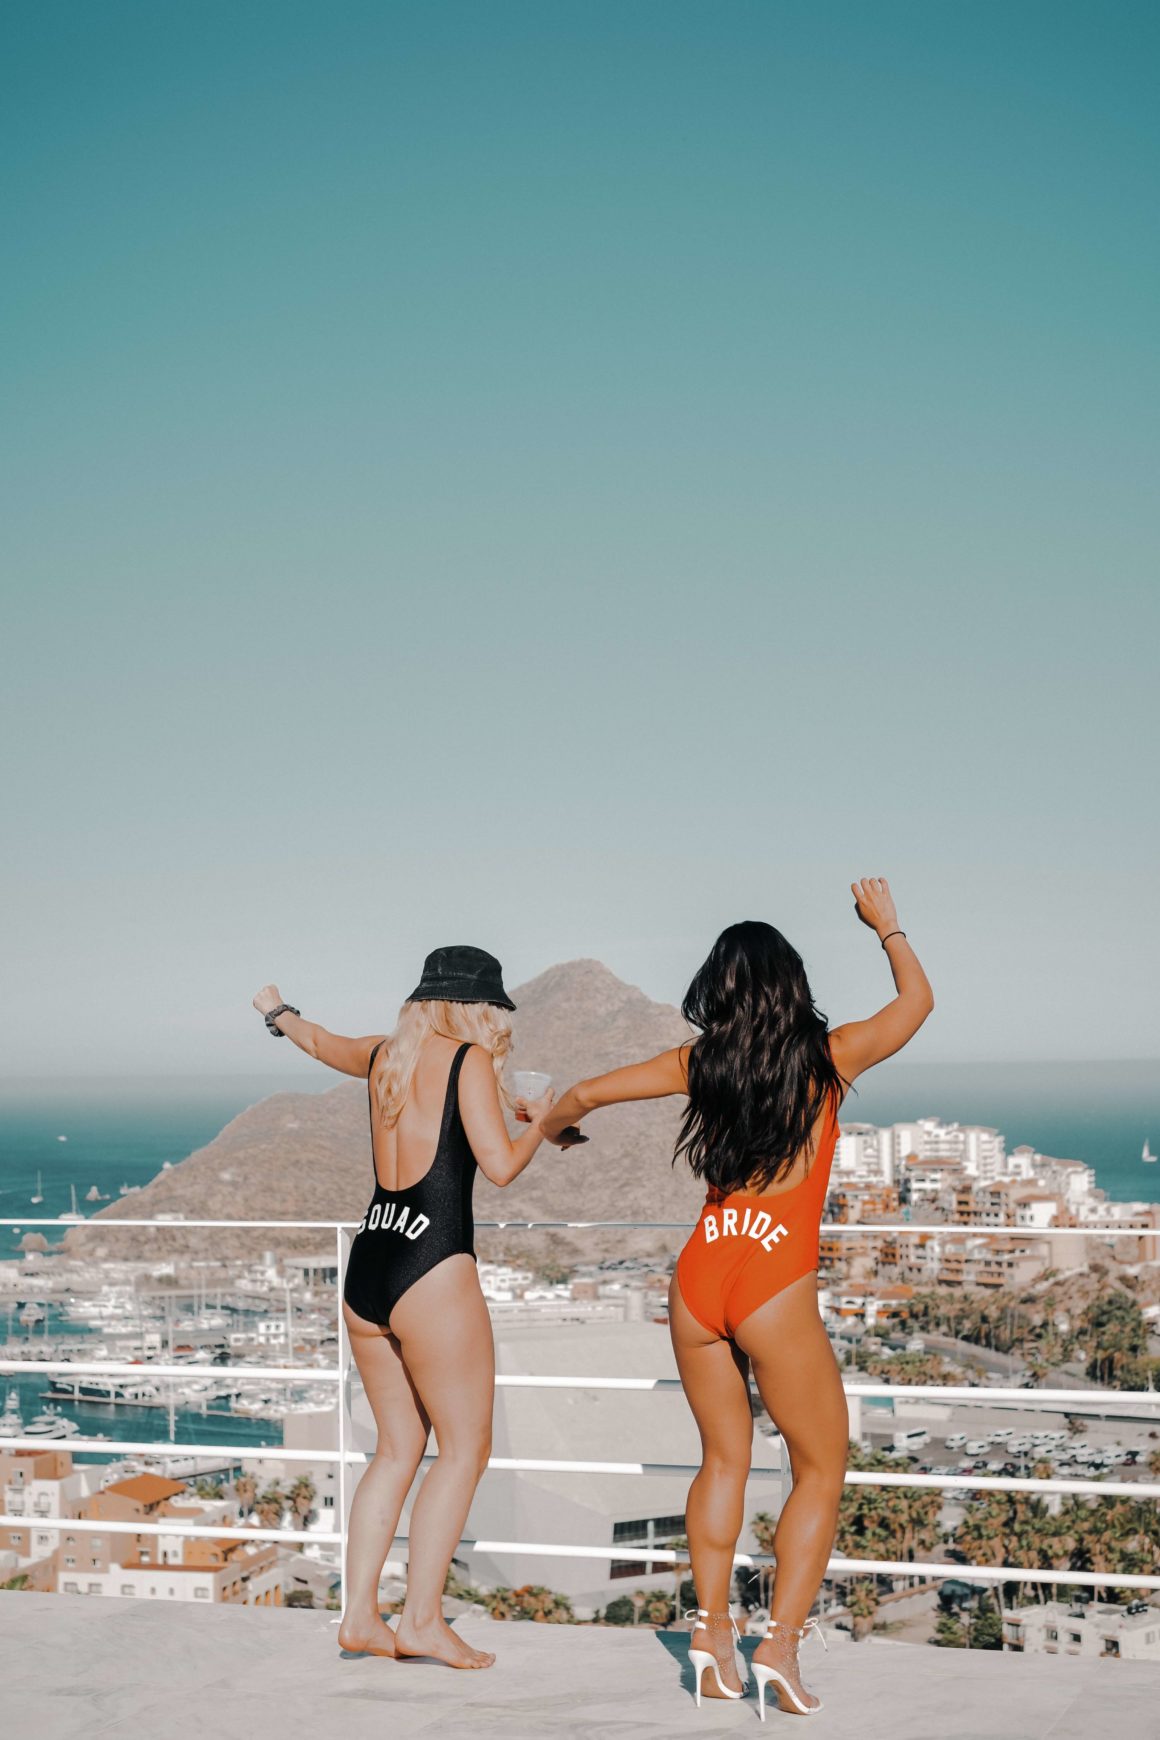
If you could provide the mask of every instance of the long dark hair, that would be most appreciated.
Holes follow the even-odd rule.
[[[840,1101],[845,1087],[829,1053],[827,1019],[816,1009],[801,956],[778,930],[763,921],[745,921],[724,930],[690,984],[682,1005],[683,1016],[699,1033],[691,1048],[688,1064],[688,1105],[675,1152],[686,1156],[693,1173],[724,1194],[750,1189],[759,1192],[786,1175],[806,1144],[829,1093]]]

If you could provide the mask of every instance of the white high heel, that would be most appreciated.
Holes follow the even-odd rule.
[[[742,1690],[734,1690],[723,1683],[720,1673],[720,1666],[716,1655],[711,1651],[695,1649],[690,1641],[688,1657],[695,1674],[695,1705],[700,1708],[702,1678],[706,1668],[712,1667],[717,1689],[722,1697],[733,1700],[742,1698],[748,1685],[748,1670],[746,1661],[739,1644],[739,1632],[731,1614],[726,1614],[721,1617],[729,1617],[733,1632],[733,1645],[736,1670],[741,1681]],[[687,1610],[684,1616],[687,1620],[695,1616],[698,1622],[694,1627],[692,1637],[701,1629],[708,1629],[709,1610]]]
[[[813,1705],[804,1704],[796,1690],[779,1669],[768,1666],[755,1660],[753,1664],[753,1670],[758,1689],[759,1713],[761,1721],[765,1721],[765,1698],[766,1686],[771,1682],[776,1683],[779,1691],[784,1690],[790,1698],[795,1710],[801,1715],[811,1716],[821,1711],[823,1707],[821,1700]],[[774,1629],[794,1635],[799,1641],[804,1639],[812,1632],[821,1640],[824,1649],[828,1652],[828,1646],[819,1622],[816,1618],[809,1618],[804,1627],[798,1628],[770,1619],[763,1640],[773,1641]]]

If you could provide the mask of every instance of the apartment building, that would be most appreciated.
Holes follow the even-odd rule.
[[[1094,1602],[1050,1602],[1003,1611],[1004,1648],[1029,1653],[1160,1661],[1160,1609],[1142,1600],[1123,1606]]]
[[[62,1561],[59,1586],[61,1592],[116,1597],[218,1602],[251,1605],[282,1605],[283,1577],[276,1543],[232,1539],[184,1539],[177,1541],[182,1557],[169,1553],[163,1561],[159,1554],[123,1547],[110,1553],[105,1569],[70,1573]]]
[[[97,1479],[96,1470],[75,1468],[69,1451],[49,1447],[23,1450],[0,1450],[0,1500],[7,1516],[22,1519],[19,1524],[5,1524],[0,1539],[0,1583],[24,1578],[26,1587],[42,1590],[55,1589],[61,1548],[61,1529],[44,1519],[74,1517],[80,1514],[91,1484]]]

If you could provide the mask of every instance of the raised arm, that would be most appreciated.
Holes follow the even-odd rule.
[[[898,995],[876,1013],[865,1020],[844,1023],[830,1032],[831,1052],[840,1074],[849,1082],[877,1063],[903,1049],[935,1007],[931,986],[913,948],[901,930],[893,897],[885,878],[866,878],[852,885],[858,919],[876,932],[887,955]]]
[[[368,1076],[371,1052],[385,1035],[374,1035],[355,1038],[334,1034],[318,1024],[288,1011],[275,1017],[275,1025],[309,1056],[342,1073],[364,1079]],[[284,1001],[276,986],[268,984],[253,998],[253,1006],[264,1015],[276,1008]]]
[[[543,1133],[546,1139],[562,1146],[570,1145],[566,1138],[585,1115],[594,1110],[622,1102],[671,1096],[687,1093],[687,1061],[689,1046],[685,1045],[665,1052],[647,1061],[623,1067],[600,1076],[582,1081],[570,1088],[550,1110],[544,1120]]]
[[[459,1104],[465,1132],[473,1154],[482,1172],[493,1183],[501,1187],[508,1185],[523,1171],[535,1154],[543,1139],[542,1119],[551,1108],[554,1096],[551,1091],[538,1100],[520,1102],[530,1118],[527,1128],[513,1141],[507,1129],[491,1059],[483,1048],[473,1045],[466,1055],[460,1077]]]

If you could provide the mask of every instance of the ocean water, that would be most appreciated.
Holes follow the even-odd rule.
[[[122,1185],[146,1185],[168,1162],[175,1164],[209,1141],[238,1113],[276,1091],[323,1091],[337,1084],[338,1076],[310,1078],[257,1076],[120,1078],[62,1080],[0,1079],[0,1219],[28,1215],[55,1217],[71,1208],[71,1186],[75,1185],[80,1213],[94,1213],[103,1203],[86,1201],[86,1193],[95,1186],[105,1198],[117,1198]],[[30,1204],[40,1174],[45,1202],[39,1208]],[[9,1229],[0,1228],[0,1255],[5,1250]]]
[[[1154,1152],[1160,1151],[1160,1061],[1139,1060],[1119,1062],[910,1064],[903,1058],[889,1060],[859,1080],[843,1105],[842,1121],[882,1124],[930,1115],[948,1120],[993,1126],[1005,1133],[1008,1151],[1025,1142],[1047,1155],[1080,1160],[1094,1167],[1098,1186],[1113,1200],[1160,1202],[1160,1165],[1142,1164],[1141,1152],[1146,1139]]]
[[[70,1208],[70,1186],[75,1185],[82,1214],[101,1206],[84,1199],[94,1184],[105,1197],[116,1198],[122,1184],[145,1184],[168,1162],[176,1163],[209,1140],[245,1107],[275,1091],[326,1091],[338,1078],[282,1075],[275,1077],[136,1078],[67,1081],[0,1080],[0,1217],[56,1216]],[[863,1076],[843,1107],[843,1120],[885,1123],[927,1115],[994,1126],[1004,1131],[1009,1149],[1026,1142],[1046,1153],[1085,1161],[1096,1169],[1097,1181],[1112,1199],[1160,1201],[1160,1167],[1140,1163],[1144,1141],[1160,1151],[1160,1062],[912,1064],[898,1058]],[[30,1204],[40,1172],[45,1201],[39,1209]],[[0,1255],[9,1247],[13,1229],[0,1227]]]

